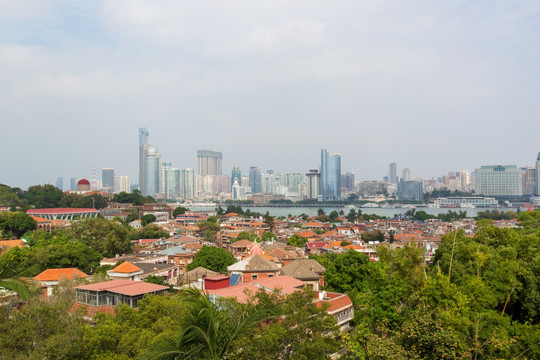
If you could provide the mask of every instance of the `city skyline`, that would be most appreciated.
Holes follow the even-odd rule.
[[[112,168],[137,183],[138,165],[133,155],[133,128],[146,127],[152,130],[152,141],[166,160],[181,168],[197,168],[195,154],[198,149],[215,149],[224,153],[223,172],[228,174],[235,165],[246,171],[252,166],[283,172],[305,172],[317,166],[319,149],[329,148],[342,155],[342,173],[355,171],[357,181],[381,179],[391,162],[410,169],[414,177],[431,178],[460,168],[471,171],[483,165],[511,164],[534,167],[540,129],[538,100],[540,70],[534,61],[540,53],[540,4],[533,2],[451,2],[415,1],[372,2],[340,1],[336,3],[275,1],[265,4],[225,2],[208,6],[200,3],[108,1],[50,2],[26,0],[0,3],[0,82],[0,123],[3,133],[0,183],[25,188],[33,184],[54,183],[58,177],[91,178],[91,169]]]

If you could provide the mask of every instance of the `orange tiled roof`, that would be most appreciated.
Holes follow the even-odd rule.
[[[42,222],[51,222],[51,220],[46,219],[39,217],[31,215],[30,215],[34,220],[35,221],[39,223]]]
[[[26,246],[26,243],[21,239],[17,239],[19,240],[0,240],[0,247],[4,248],[4,249],[8,250],[14,247],[17,247],[22,248]]]
[[[142,271],[141,269],[132,263],[128,261],[125,261],[113,269],[114,272],[121,273],[125,273],[127,274],[135,272]]]
[[[68,279],[81,278],[88,277],[85,273],[75,268],[62,268],[58,269],[48,269],[37,275],[32,279],[39,281],[56,281],[64,277]]]

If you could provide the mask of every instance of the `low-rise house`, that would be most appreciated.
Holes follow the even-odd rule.
[[[239,240],[227,246],[227,250],[238,260],[242,259],[243,257],[247,255],[249,251],[249,247],[251,246],[252,242],[248,240]]]
[[[233,298],[242,303],[247,303],[251,296],[255,294],[262,289],[268,293],[275,292],[287,295],[291,294],[296,291],[300,291],[307,285],[303,281],[287,276],[272,277],[274,278],[257,279],[237,285],[216,289],[206,290],[211,301],[215,302],[220,298]],[[314,301],[318,307],[324,304],[328,304],[327,312],[334,317],[341,331],[348,330],[350,321],[354,318],[354,306],[350,298],[346,294],[332,293],[323,291],[314,293]]]
[[[323,273],[325,272],[325,268],[315,260],[311,259],[301,259],[297,260],[292,260],[282,267],[279,273],[302,281],[309,285],[312,289],[318,291],[320,286],[324,286]]]
[[[139,301],[147,294],[162,294],[167,291],[170,287],[150,283],[120,279],[80,286],[76,287],[76,303],[71,307],[71,312],[83,311],[87,319],[92,319],[96,313],[107,313],[114,314],[114,307],[120,304],[126,304],[133,308],[137,309]]]
[[[59,283],[63,279],[73,280],[77,279],[86,278],[88,275],[81,271],[75,268],[60,268],[58,269],[48,269],[35,276],[33,280],[39,283],[42,289],[42,297],[45,298],[51,297],[54,293],[54,289]]]
[[[166,283],[173,284],[177,283],[180,272],[180,266],[173,264],[163,264],[141,263],[134,264],[128,261],[126,261],[111,270],[107,271],[108,276],[112,279],[126,279],[134,281],[144,281],[150,276],[162,277]]]
[[[279,272],[279,267],[273,262],[260,255],[254,255],[227,267],[229,275],[233,278],[233,283],[240,283],[252,280],[278,276]]]
[[[188,286],[195,287],[200,289],[204,289],[203,282],[204,278],[212,276],[218,275],[218,273],[203,267],[198,267],[183,274],[181,274],[178,280],[178,286],[182,286],[184,287]]]

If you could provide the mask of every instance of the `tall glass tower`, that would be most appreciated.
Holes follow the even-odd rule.
[[[321,179],[320,184],[321,188],[320,192],[323,201],[330,200],[339,200],[341,197],[341,156],[337,154],[329,154],[326,149],[321,149]]]
[[[231,185],[231,190],[234,183],[234,180],[237,180],[237,182],[240,186],[242,182],[242,179],[241,172],[240,168],[235,166],[236,167],[233,167],[231,175],[231,181],[230,179]]]
[[[144,186],[142,189],[142,195],[155,197],[159,193],[160,189],[161,161],[161,156],[158,152],[156,148],[146,145],[146,155],[144,161],[144,178],[143,182]]]
[[[144,128],[139,128],[139,188],[142,192],[144,188],[145,162],[146,152],[147,154],[148,142],[149,132],[147,128],[143,127]]]

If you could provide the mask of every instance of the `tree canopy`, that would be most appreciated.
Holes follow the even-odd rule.
[[[223,274],[227,274],[227,266],[231,265],[236,263],[236,259],[227,251],[223,249],[212,246],[204,246],[194,257],[193,262],[188,265],[188,270],[194,269],[200,266]]]

